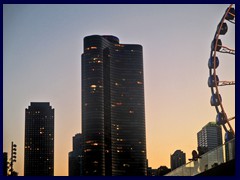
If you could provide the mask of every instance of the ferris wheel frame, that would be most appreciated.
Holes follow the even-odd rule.
[[[216,121],[218,125],[222,125],[226,133],[225,137],[225,141],[228,141],[235,137],[235,133],[229,121],[235,119],[235,116],[230,118],[227,117],[227,113],[226,113],[222,102],[222,98],[219,92],[219,86],[222,86],[235,85],[235,81],[219,81],[219,79],[217,75],[217,70],[216,70],[219,65],[219,60],[217,56],[217,53],[227,53],[233,55],[235,55],[235,50],[222,45],[222,42],[220,38],[219,39],[220,35],[224,35],[227,33],[228,27],[227,23],[225,21],[235,24],[235,9],[233,8],[233,4],[231,4],[227,9],[217,27],[217,29],[215,33],[214,38],[211,44],[211,48],[210,57],[208,62],[209,72],[208,85],[211,89],[212,96],[211,97],[210,102],[211,106],[214,106],[217,112]]]

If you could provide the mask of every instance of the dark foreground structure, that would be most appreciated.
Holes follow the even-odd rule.
[[[82,129],[84,141],[83,175],[114,176],[119,175],[142,176],[146,175],[146,150],[144,96],[143,67],[142,45],[124,44],[119,44],[119,39],[114,36],[105,36],[93,35],[84,38],[84,52],[82,55]]]

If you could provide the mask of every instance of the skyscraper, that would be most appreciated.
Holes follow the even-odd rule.
[[[31,104],[25,111],[25,143],[24,166],[24,176],[54,176],[54,110],[48,102],[31,102]]]
[[[176,150],[172,156],[171,154],[171,170],[173,170],[185,164],[186,162],[186,154],[182,151],[180,150]]]
[[[73,151],[69,152],[69,176],[81,176],[82,174],[82,167],[83,149],[83,141],[82,134],[78,133],[73,138]]]
[[[201,129],[197,134],[198,143],[198,147],[203,147],[207,149],[207,151],[211,150],[219,146],[220,145],[222,145],[222,131],[221,126],[218,125],[214,122],[210,122]]]
[[[84,175],[129,175],[142,176],[146,175],[146,147],[145,124],[144,90],[143,73],[143,58],[141,45],[125,44],[119,44],[119,39],[114,36],[105,36],[93,35],[84,38],[84,52],[82,56],[82,130],[84,138],[84,166],[83,171]]]

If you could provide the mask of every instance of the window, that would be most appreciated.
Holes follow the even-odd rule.
[[[93,84],[94,85],[89,86],[92,88],[96,88],[97,86]]]
[[[134,114],[134,111],[133,110],[129,110],[130,115],[131,114]]]

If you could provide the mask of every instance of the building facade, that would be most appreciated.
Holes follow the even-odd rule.
[[[146,175],[146,147],[145,124],[144,90],[143,73],[143,58],[141,45],[125,44],[120,44],[118,38],[114,36],[105,36],[93,35],[84,38],[84,52],[82,55],[82,129],[84,141],[84,150],[83,175],[107,175],[111,176],[120,175],[137,175],[142,176]]]
[[[25,109],[25,141],[24,164],[24,176],[54,176],[54,110],[48,102],[31,102],[30,106]]]
[[[215,148],[221,145],[222,145],[222,131],[221,126],[218,125],[214,122],[210,122],[201,129],[203,130],[201,130],[197,133],[198,147],[202,147],[206,149],[206,152]]]
[[[173,170],[185,164],[186,162],[186,154],[182,151],[180,150],[176,150],[172,156],[171,154],[171,170]]]
[[[73,151],[69,152],[69,176],[79,176],[83,175],[82,172],[82,168],[83,150],[83,139],[82,134],[78,133],[73,138]]]

